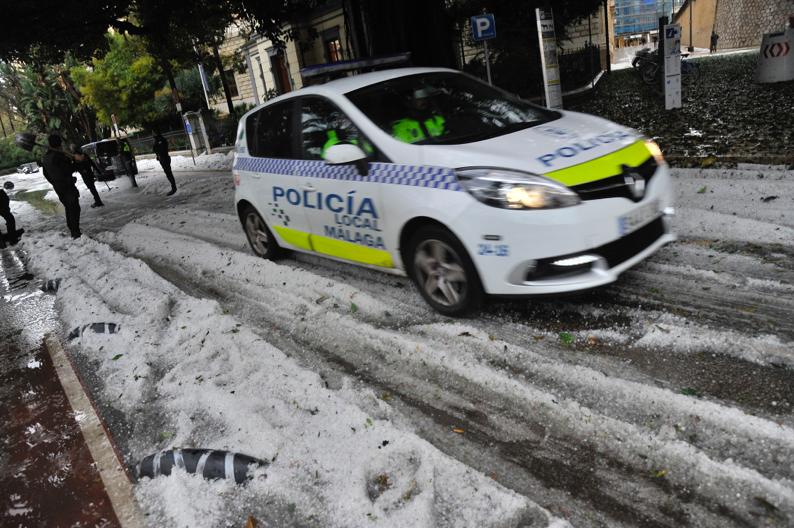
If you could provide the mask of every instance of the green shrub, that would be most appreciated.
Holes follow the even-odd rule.
[[[29,152],[18,147],[15,143],[13,137],[0,138],[0,170],[10,168],[15,168],[21,164],[39,160],[41,155],[36,148],[33,152]]]

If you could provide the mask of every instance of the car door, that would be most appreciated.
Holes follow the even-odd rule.
[[[379,155],[375,148],[344,113],[329,99],[318,96],[300,97],[297,112],[299,132],[298,152],[301,159],[297,162],[295,173],[306,195],[305,205],[311,231],[311,245],[315,252],[333,257],[379,267],[393,267],[393,261],[385,242],[383,232],[387,219],[382,216],[382,185],[367,174],[360,174],[354,165],[329,165],[323,159],[324,152],[334,144],[348,143],[357,145],[369,155],[372,161],[377,160]]]
[[[309,223],[305,210],[305,193],[294,173],[296,160],[295,147],[294,98],[284,102],[268,106],[249,116],[246,125],[246,133],[250,158],[240,167],[247,172],[247,179],[253,187],[249,196],[253,197],[255,207],[262,215],[273,233],[279,240],[279,244],[289,248],[311,250],[309,239],[310,230]]]

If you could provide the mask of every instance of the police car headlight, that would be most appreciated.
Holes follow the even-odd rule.
[[[577,194],[561,184],[537,175],[509,170],[490,168],[457,169],[456,175],[460,184],[474,197],[487,205],[508,209],[530,210],[535,209],[548,209],[566,207],[579,204],[581,200]]]
[[[657,143],[651,140],[646,140],[645,145],[647,149],[651,154],[654,158],[656,162],[660,164],[664,162],[664,158],[661,149]]]

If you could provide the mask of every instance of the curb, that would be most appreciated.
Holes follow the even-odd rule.
[[[145,520],[136,500],[131,482],[127,473],[119,459],[113,444],[106,430],[69,359],[58,340],[51,333],[44,338],[45,347],[50,355],[57,375],[73,411],[82,417],[77,421],[105,488],[108,497],[122,528],[145,528]]]

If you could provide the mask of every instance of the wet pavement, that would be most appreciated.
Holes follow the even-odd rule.
[[[0,384],[0,442],[0,526],[17,527],[63,526],[74,527],[110,527],[119,525],[83,437],[77,421],[58,379],[49,355],[42,343],[43,335],[60,329],[54,309],[54,297],[40,291],[41,281],[29,274],[25,268],[23,252],[15,248],[0,250]]]

